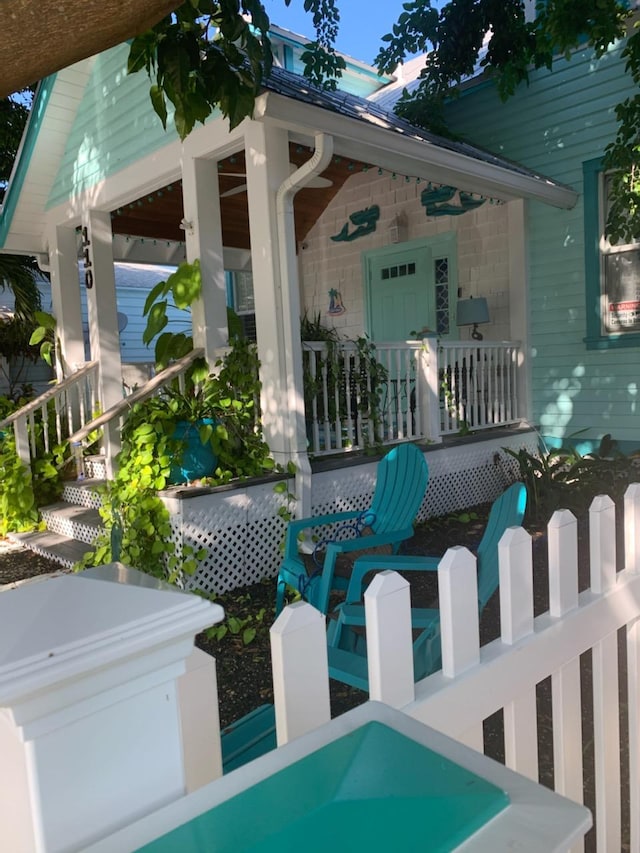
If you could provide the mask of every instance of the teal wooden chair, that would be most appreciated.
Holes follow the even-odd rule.
[[[221,743],[223,770],[224,775],[276,748],[276,733],[275,712],[273,704],[264,704],[250,712],[221,731]]]
[[[330,593],[335,589],[346,589],[349,580],[335,575],[337,556],[376,547],[390,545],[395,554],[401,543],[413,535],[413,524],[425,494],[428,480],[428,468],[423,454],[416,445],[408,443],[396,446],[384,456],[378,465],[375,491],[370,508],[364,512],[349,511],[301,519],[289,522],[285,537],[284,557],[278,574],[276,600],[276,616],[282,609],[286,585],[300,592],[303,598],[322,612],[327,613]],[[300,535],[307,529],[329,527],[330,533],[315,546],[310,572],[298,548]]]
[[[372,571],[393,570],[401,571],[436,572],[441,558],[426,556],[364,556],[356,560],[344,603],[336,608],[337,618],[330,620],[328,630],[329,676],[359,689],[368,691],[368,677],[364,609],[363,600],[365,576]],[[477,550],[478,586],[478,605],[480,615],[499,585],[498,544],[507,528],[521,525],[524,517],[527,496],[524,484],[515,482],[493,504],[483,536]],[[436,608],[412,608],[412,627],[414,631],[414,679],[419,680],[441,668],[440,611]]]

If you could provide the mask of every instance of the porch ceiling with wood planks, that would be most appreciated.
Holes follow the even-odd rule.
[[[184,240],[184,231],[180,225],[183,215],[182,183],[177,181],[159,191],[141,198],[116,210],[111,213],[113,233],[126,236],[177,241]],[[250,242],[244,152],[241,151],[218,162],[223,244],[229,247],[250,249]],[[294,202],[296,241],[301,242],[327,206],[349,177],[358,171],[368,168],[368,164],[343,158],[334,158],[321,176],[332,183],[325,187],[305,187],[296,194]],[[299,167],[313,155],[311,149],[291,143],[289,147],[289,161]]]

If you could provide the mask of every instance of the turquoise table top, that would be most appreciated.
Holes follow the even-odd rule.
[[[302,849],[309,853],[338,849],[381,851],[412,849],[421,838],[431,853],[454,849],[509,805],[509,796],[495,785],[383,723],[373,721],[329,743],[141,848],[146,853],[184,853],[256,851],[265,852]]]

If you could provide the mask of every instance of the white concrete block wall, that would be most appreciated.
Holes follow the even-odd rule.
[[[480,208],[458,217],[428,218],[419,200],[426,182],[405,181],[403,175],[393,179],[386,171],[381,177],[373,167],[369,172],[354,173],[348,180],[307,236],[299,251],[302,306],[312,318],[319,312],[324,323],[337,329],[341,336],[355,338],[364,333],[364,298],[361,257],[363,252],[391,245],[390,227],[398,214],[405,215],[407,242],[454,231],[457,235],[458,265],[458,284],[461,296],[487,296],[492,322],[481,329],[486,339],[509,340],[509,260],[507,206],[488,202]],[[376,204],[381,208],[375,232],[348,243],[333,242],[330,237],[340,231],[351,214]],[[328,317],[329,291],[333,286],[340,291],[347,312],[339,317]]]

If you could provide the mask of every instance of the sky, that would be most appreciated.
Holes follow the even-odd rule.
[[[381,45],[381,36],[389,32],[401,13],[404,0],[338,0],[340,11],[340,32],[335,46],[338,50],[371,65]],[[292,0],[288,8],[283,0],[262,0],[272,23],[313,39],[315,34],[313,29],[312,16],[304,11],[304,0]]]

